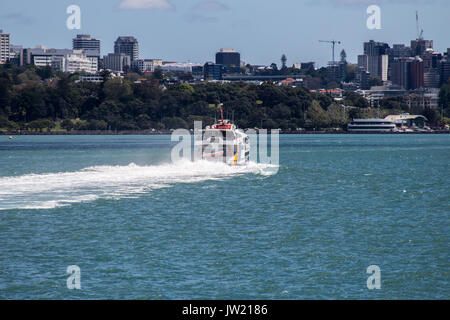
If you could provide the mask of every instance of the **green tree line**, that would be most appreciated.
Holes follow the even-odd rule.
[[[124,78],[109,79],[106,74],[104,83],[76,82],[80,75],[59,73],[49,68],[38,68],[34,66],[19,67],[11,65],[0,66],[0,129],[37,131],[61,129],[66,130],[146,130],[150,129],[165,130],[180,128],[193,128],[193,120],[202,120],[205,125],[211,123],[218,116],[217,103],[223,103],[225,116],[233,118],[239,127],[244,128],[262,127],[267,128],[279,128],[286,130],[299,128],[314,129],[343,127],[351,117],[366,117],[375,115],[376,110],[369,107],[367,100],[352,92],[346,92],[344,99],[345,105],[356,107],[348,110],[337,104],[331,96],[311,92],[305,88],[280,86],[270,83],[260,85],[248,84],[242,82],[221,84],[208,82],[192,84],[182,83],[164,85],[154,76],[144,77],[135,73],[130,73]],[[402,111],[407,107],[399,101],[386,100],[382,106],[383,112]],[[446,117],[450,110],[450,84],[442,88],[441,95]]]

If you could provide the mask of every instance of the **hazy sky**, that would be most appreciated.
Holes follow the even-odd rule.
[[[0,28],[11,34],[12,43],[30,47],[37,45],[58,48],[71,48],[71,40],[77,33],[87,33],[102,40],[102,55],[113,51],[113,41],[120,35],[133,35],[138,39],[140,47],[140,58],[161,58],[165,60],[198,62],[213,61],[215,52],[220,48],[234,48],[240,51],[242,59],[247,63],[256,64],[280,63],[281,54],[286,54],[289,64],[299,61],[316,61],[319,67],[331,59],[331,47],[318,41],[334,39],[344,42],[336,49],[337,54],[344,47],[350,61],[355,62],[357,55],[362,53],[363,42],[372,39],[392,43],[407,43],[417,37],[415,11],[419,10],[421,27],[425,38],[434,40],[436,50],[441,52],[450,46],[450,1],[446,0],[239,0],[204,1],[200,0],[43,0],[36,1],[23,0],[0,0]],[[381,30],[369,30],[366,26],[366,8],[374,3],[381,7]],[[81,30],[69,30],[66,26],[66,8],[73,3],[81,8]]]

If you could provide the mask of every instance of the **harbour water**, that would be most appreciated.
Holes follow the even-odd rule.
[[[450,135],[282,135],[280,139],[280,164],[278,173],[274,174],[263,164],[253,164],[237,168],[203,162],[171,164],[170,160],[171,136],[18,136],[11,140],[0,135],[0,299],[348,299],[450,299]],[[68,290],[66,267],[76,264],[81,270],[81,290]],[[381,269],[381,290],[367,289],[367,268],[375,264]]]

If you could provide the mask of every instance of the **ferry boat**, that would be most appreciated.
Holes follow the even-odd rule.
[[[397,132],[398,130],[395,122],[384,119],[353,119],[347,126],[347,130],[350,132]]]
[[[223,162],[229,165],[244,165],[248,163],[250,151],[250,142],[249,137],[245,134],[243,130],[237,128],[236,125],[223,118],[223,110],[221,107],[221,120],[210,126],[208,126],[202,131],[201,140],[195,142],[197,146],[201,145],[202,159],[210,161],[216,161]]]

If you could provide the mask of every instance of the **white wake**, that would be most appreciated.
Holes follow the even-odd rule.
[[[221,180],[228,179],[234,176],[246,174],[270,175],[276,172],[276,167],[269,165],[250,163],[245,166],[229,166],[225,164],[205,161],[190,162],[190,160],[178,163],[148,166],[139,166],[132,163],[126,166],[97,166],[85,168],[80,171],[24,175],[11,177],[0,177],[0,210],[17,209],[49,209],[69,205],[73,203],[88,202],[98,199],[116,199],[137,197],[152,190],[167,187],[179,183],[194,183],[209,180]]]

